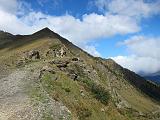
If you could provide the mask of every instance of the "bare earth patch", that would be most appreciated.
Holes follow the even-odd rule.
[[[6,77],[0,79],[0,120],[29,120],[56,119],[62,119],[66,120],[70,119],[70,112],[65,106],[49,97],[49,95],[41,88],[40,94],[44,96],[42,97],[45,98],[45,102],[41,101],[34,100],[34,98],[31,98],[30,93],[28,93],[29,89],[32,89],[32,87],[41,86],[39,82],[37,82],[38,80],[38,72],[31,72],[30,67],[24,67],[26,68],[16,70],[12,73],[10,74]]]

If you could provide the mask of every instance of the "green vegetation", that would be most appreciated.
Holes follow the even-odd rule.
[[[105,88],[99,85],[93,84],[95,85],[92,85],[91,91],[95,94],[95,98],[99,100],[100,100],[100,102],[104,104],[108,104],[109,98],[110,100],[110,95],[108,91],[106,90],[105,89]]]
[[[105,88],[100,85],[98,85],[88,78],[84,79],[79,80],[84,83],[89,90],[94,94],[94,97],[102,103],[106,105],[107,105],[110,98],[110,94],[109,93]]]
[[[55,50],[59,50],[61,48],[61,44],[54,44],[48,48]]]

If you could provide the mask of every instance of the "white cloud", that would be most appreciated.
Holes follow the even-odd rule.
[[[150,15],[157,14],[159,11],[160,13],[160,1],[156,0],[158,1],[151,2],[147,2],[144,0],[111,0],[113,1],[109,0],[96,0],[95,3],[95,4],[98,8],[104,12],[108,12],[114,14],[116,14],[128,16],[140,18],[143,17],[149,17]]]
[[[140,57],[135,55],[132,55],[128,56],[122,56],[112,57],[112,59],[113,59],[118,63],[124,67],[131,70],[135,72],[143,75],[147,75],[158,72],[160,69],[160,60],[155,58],[149,57]]]
[[[17,11],[18,5],[18,1],[16,0],[12,0],[8,1],[4,0],[0,0],[0,11],[5,11],[11,13],[16,13]]]
[[[149,37],[141,36],[134,36],[128,40],[125,40],[122,44],[127,46],[130,51],[135,54],[139,56],[148,57],[148,56],[154,58],[160,59],[160,38]]]
[[[139,73],[141,72],[145,74],[151,74],[159,71],[160,69],[160,38],[147,37],[143,36],[133,36],[133,37],[129,39],[124,41],[121,45],[126,45],[128,50],[131,52],[131,55],[127,56],[121,56],[113,57],[114,60],[118,63],[124,67],[134,71],[137,73]]]
[[[29,29],[29,27],[23,23],[23,22],[18,19],[20,18],[18,18],[14,15],[10,13],[8,13],[4,11],[1,11],[0,9],[0,29],[6,31],[13,33],[16,33],[21,32],[19,33],[24,32],[26,32],[27,29]]]
[[[32,11],[31,6],[30,4],[24,1],[16,0],[10,0],[9,2],[5,0],[0,0],[0,11],[2,11],[10,14],[17,15],[23,15],[27,14],[27,13]]]

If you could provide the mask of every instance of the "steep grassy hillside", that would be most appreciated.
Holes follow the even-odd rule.
[[[70,42],[47,28],[46,28],[31,35],[24,36],[20,35],[16,36],[10,35],[15,39],[0,45],[0,85],[2,86],[0,89],[0,120],[17,120],[21,119],[34,120],[62,120],[60,119],[69,120],[131,120],[160,120],[160,87],[147,81],[143,78],[128,70],[123,68],[110,59],[95,58],[74,45]],[[0,42],[3,41],[0,37]]]

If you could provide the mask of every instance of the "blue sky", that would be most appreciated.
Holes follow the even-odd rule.
[[[45,27],[48,27],[54,31],[58,33],[91,54],[95,56],[100,56],[104,58],[108,58],[110,57],[123,66],[138,73],[142,72],[146,74],[151,74],[160,71],[160,7],[160,0],[13,0],[7,3],[6,0],[0,0],[0,29],[15,34],[30,34]]]

